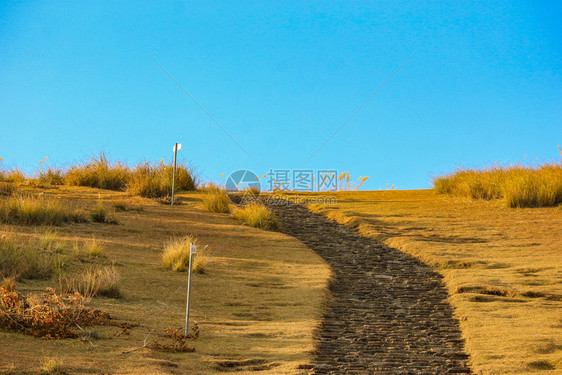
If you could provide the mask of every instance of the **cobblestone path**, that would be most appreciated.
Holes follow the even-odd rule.
[[[315,374],[469,374],[468,358],[463,349],[463,342],[457,320],[453,318],[452,310],[447,301],[447,292],[442,283],[441,276],[424,263],[402,252],[387,247],[371,239],[360,236],[353,230],[317,214],[312,213],[303,206],[294,204],[275,204],[270,206],[282,224],[282,231],[297,238],[324,258],[334,271],[335,279],[330,289],[333,297],[325,314],[319,335],[318,350],[313,370]]]

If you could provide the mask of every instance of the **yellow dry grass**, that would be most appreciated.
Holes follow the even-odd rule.
[[[90,161],[79,165],[73,166],[64,174],[64,180],[66,184],[76,186],[88,186],[102,189],[121,190],[125,188],[128,182],[130,174],[130,169],[125,165],[119,162],[115,163],[111,163],[108,158],[103,152],[97,156],[93,156]]]
[[[119,191],[127,191],[133,194],[149,198],[165,198],[171,196],[172,190],[173,173],[174,169],[172,164],[165,164],[162,159],[160,163],[152,163],[148,162],[138,163],[133,169],[123,162],[111,162],[105,153],[103,152],[93,156],[90,160],[64,169],[46,166],[47,157],[39,162],[39,167],[32,176],[26,176],[24,172],[17,168],[5,171],[0,164],[0,195],[8,195],[13,193],[14,184],[24,184],[32,188],[51,188],[58,185],[80,186]],[[175,182],[176,191],[188,191],[195,190],[198,184],[198,180],[193,169],[187,164],[181,161],[176,163]]]
[[[206,265],[209,263],[211,256],[207,246],[201,246],[197,244],[197,240],[192,236],[188,236],[183,238],[176,237],[171,239],[166,243],[162,256],[162,262],[163,266],[178,272],[184,272],[188,270],[190,259],[191,244],[197,246],[196,254],[192,258],[192,272],[204,273]]]
[[[262,373],[301,374],[306,371],[298,369],[298,365],[311,363],[314,346],[313,332],[321,320],[330,270],[323,260],[298,241],[281,233],[265,231],[243,225],[227,215],[207,212],[202,209],[202,193],[192,192],[181,195],[182,205],[171,207],[122,192],[102,190],[80,187],[59,186],[44,192],[85,210],[100,200],[109,207],[113,201],[124,207],[141,207],[114,212],[119,225],[108,225],[89,222],[68,224],[57,228],[57,241],[67,241],[67,252],[72,255],[72,244],[76,243],[78,255],[86,252],[79,247],[94,237],[104,245],[104,257],[73,257],[73,262],[82,262],[87,265],[113,266],[120,276],[119,287],[122,298],[93,298],[88,306],[108,312],[118,322],[129,321],[142,326],[125,330],[115,326],[95,326],[85,340],[43,340],[12,332],[0,332],[3,354],[7,361],[0,361],[0,373],[18,374],[40,372],[44,357],[61,359],[66,373],[157,374],[181,373],[214,374],[232,371],[247,373],[262,369]],[[149,345],[160,340],[167,327],[180,328],[184,325],[186,296],[186,274],[167,270],[161,266],[163,245],[170,237],[182,237],[188,234],[196,236],[199,242],[213,248],[213,261],[208,263],[203,274],[195,273],[193,277],[191,323],[199,325],[200,339],[189,343],[197,350],[193,353],[175,353],[145,348],[125,355],[121,352],[142,346],[146,337]],[[0,235],[10,233],[23,241],[40,235],[33,226],[0,225]],[[58,286],[50,280],[21,280],[15,287],[22,292],[40,293],[47,286]]]
[[[204,193],[203,198],[203,204],[205,209],[210,212],[225,213],[230,213],[230,200],[224,188],[214,184],[210,183],[203,187],[202,190]]]
[[[78,292],[87,299],[98,296],[102,296],[112,298],[121,298],[120,285],[120,275],[114,266],[105,267],[93,266],[74,275],[62,277],[59,278],[59,290],[63,293],[71,293]]]
[[[41,372],[44,374],[64,374],[64,365],[63,361],[58,358],[54,357],[44,357],[42,361],[41,368]]]
[[[241,208],[235,208],[233,211],[233,217],[250,226],[268,230],[275,230],[280,226],[275,216],[268,207],[261,203],[257,202],[253,202],[246,205]]]
[[[2,182],[0,178],[0,195],[9,196],[17,192],[17,187],[16,185],[12,183]]]
[[[171,196],[171,190],[173,175],[173,166],[161,163],[139,163],[130,174],[127,189],[130,193],[139,195],[143,197],[154,198]],[[175,185],[177,190],[195,190],[196,182],[193,177],[193,173],[189,167],[182,163],[177,164]]]
[[[86,221],[85,217],[71,205],[66,205],[55,199],[44,195],[34,194],[22,194],[18,195],[13,195],[7,199],[0,200],[0,223],[31,225],[62,225],[68,222],[75,222]]]
[[[13,168],[15,169],[8,170],[6,171],[0,170],[0,180],[7,182],[18,183],[22,183],[26,180],[26,176],[22,170],[18,168]]]
[[[477,170],[471,169],[460,169],[450,174],[434,178],[433,183],[435,190],[441,193],[478,199],[504,199],[508,207],[539,207],[556,205],[562,202],[562,163],[553,162],[532,167],[520,165],[503,166],[499,165]]]
[[[455,309],[476,374],[562,374],[562,211],[557,207],[514,209],[506,207],[502,201],[487,201],[443,196],[428,190],[408,191],[350,192],[335,193],[338,203],[330,206],[310,206],[314,210],[330,218],[353,227],[363,235],[375,238],[390,246],[411,254],[431,265],[441,273],[451,296],[450,301]]]

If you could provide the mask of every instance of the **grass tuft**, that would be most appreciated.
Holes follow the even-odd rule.
[[[139,165],[131,172],[131,177],[127,189],[130,193],[144,197],[151,198],[158,198],[171,196],[173,167],[162,163],[156,164],[152,164],[147,162]],[[192,171],[181,162],[176,169],[176,190],[195,190],[195,182],[192,176]]]
[[[15,168],[8,171],[3,172],[2,175],[2,180],[6,182],[17,183],[21,183],[25,182],[26,178],[25,174],[19,168]]]
[[[127,188],[130,193],[144,197],[151,198],[165,197],[171,195],[172,176],[170,172],[167,176],[164,168],[159,165],[154,165],[147,162],[147,163],[137,165],[137,167],[133,170],[131,178]]]
[[[64,174],[62,170],[57,168],[49,167],[47,169],[43,169],[38,172],[36,180],[37,180],[39,184],[54,185],[64,185]]]
[[[45,251],[41,246],[41,244],[31,240],[23,243],[19,243],[10,235],[4,234],[0,236],[0,276],[4,278],[12,278],[17,280],[26,279],[47,279],[52,275],[56,264],[52,253]]]
[[[85,251],[86,255],[92,258],[94,258],[99,257],[104,255],[104,245],[99,241],[94,238],[91,239],[93,240],[88,241],[84,246],[83,250]]]
[[[122,298],[122,296],[119,285],[120,283],[120,276],[118,272],[113,266],[100,268],[96,266],[72,276],[62,277],[59,280],[60,289],[65,293],[71,293],[78,292],[86,298],[88,299],[94,297]]]
[[[55,230],[49,227],[39,231],[40,236],[37,242],[40,249],[47,252],[47,253],[56,254],[62,253],[64,246],[63,242],[57,240],[59,233]]]
[[[433,178],[433,187],[439,193],[487,200],[498,199],[504,199],[508,207],[541,207],[552,206],[562,203],[562,164],[549,163],[534,167],[516,165],[507,167],[495,166],[480,170],[468,169],[460,169],[448,175]]]
[[[41,373],[44,374],[64,374],[64,364],[62,360],[62,359],[54,357],[44,357],[41,364]]]
[[[123,200],[117,200],[111,202],[112,207],[115,212],[124,212],[135,211],[139,212],[144,210],[142,206],[139,205],[135,206],[130,204]]]
[[[206,210],[211,212],[224,213],[230,213],[230,201],[228,196],[225,190],[219,186],[212,184],[208,184],[204,189],[205,192],[203,196],[203,204]]]
[[[107,214],[106,210],[104,206],[101,202],[97,202],[99,203],[91,209],[90,212],[90,216],[93,222],[100,223],[105,223],[107,218]]]
[[[77,186],[85,186],[110,190],[124,190],[129,180],[130,171],[128,167],[118,162],[114,164],[110,163],[106,155],[102,152],[99,156],[95,156],[88,162],[77,166],[73,166],[69,169],[64,177],[66,184]]]
[[[197,245],[197,240],[192,236],[188,236],[184,238],[172,238],[166,243],[162,257],[162,262],[165,267],[177,272],[184,272],[188,270],[189,265],[190,245],[192,244]],[[197,251],[193,258],[192,272],[204,273],[211,256],[207,246],[203,247],[204,248],[197,247]]]
[[[70,222],[82,222],[86,221],[85,217],[74,209],[64,205],[58,200],[39,195],[38,196],[30,195],[15,195],[0,203],[0,222],[11,224],[34,225],[51,225],[58,226]]]
[[[236,208],[233,212],[233,216],[237,219],[241,221],[250,226],[259,228],[267,230],[274,230],[278,229],[279,225],[277,219],[273,213],[263,204],[258,202],[254,202],[245,206],[242,208]]]
[[[4,182],[0,182],[0,196],[10,196],[17,192],[17,187],[12,183]]]

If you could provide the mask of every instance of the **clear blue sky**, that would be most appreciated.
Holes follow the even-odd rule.
[[[562,138],[562,8],[561,2],[523,1],[340,1],[289,2],[275,1],[156,1],[152,2],[74,1],[0,2],[0,153],[4,167],[19,167],[30,171],[47,155],[50,164],[63,167],[105,149],[112,159],[132,162],[171,158],[173,142],[182,142],[181,157],[193,164],[205,179],[215,179],[243,167],[262,175],[273,169],[334,169],[371,177],[365,187],[373,190],[391,183],[403,189],[429,187],[431,176],[457,167],[516,162],[556,159]],[[411,60],[310,160],[311,154],[337,129],[411,56]],[[252,157],[248,157],[156,64],[156,60]]]

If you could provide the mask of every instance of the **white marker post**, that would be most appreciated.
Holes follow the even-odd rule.
[[[177,152],[179,150],[181,150],[181,144],[175,143],[174,148],[173,146],[174,156],[173,176],[172,187],[171,207],[172,206],[174,205],[175,187],[176,168]]]
[[[191,283],[192,267],[193,261],[196,251],[196,247],[197,246],[190,242],[189,268],[188,266],[188,276],[187,299],[186,311],[185,332],[185,337],[187,338],[189,334],[189,323],[190,305]]]

